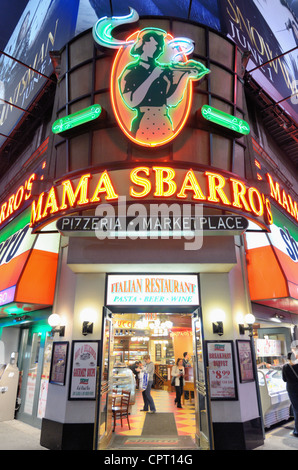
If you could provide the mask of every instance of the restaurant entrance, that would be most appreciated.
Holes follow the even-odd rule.
[[[210,420],[210,407],[202,342],[202,328],[201,313],[198,308],[191,312],[173,312],[161,313],[157,311],[140,313],[136,311],[116,313],[105,307],[104,310],[102,332],[102,358],[99,377],[98,391],[97,421],[94,448],[99,449],[150,449],[159,447],[187,449],[213,449],[212,424]],[[154,363],[154,372],[152,388],[150,394],[154,402],[156,413],[144,412],[143,374],[146,356],[150,358],[149,362]],[[181,408],[177,406],[176,386],[172,384],[172,371],[177,363],[184,364],[184,384],[181,399]],[[121,419],[119,409],[123,405],[125,392],[129,393],[128,409]]]

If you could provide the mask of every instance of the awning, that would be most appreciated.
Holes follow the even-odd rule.
[[[16,218],[0,232],[0,318],[9,315],[18,315],[50,306],[53,304],[57,268],[60,234],[56,233],[32,234],[30,226],[30,210],[28,210]]]
[[[273,219],[273,224],[271,227],[271,233],[245,233],[246,245],[246,252],[249,286],[251,299],[253,302],[294,313],[298,314],[298,227],[274,207],[272,207]]]

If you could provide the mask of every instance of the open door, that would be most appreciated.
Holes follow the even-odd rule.
[[[193,343],[194,358],[193,362],[194,366],[195,393],[196,413],[196,440],[199,447],[204,450],[214,450],[210,398],[208,383],[209,383],[208,370],[206,367],[206,362],[204,357],[203,342],[203,333],[200,308],[193,313],[192,322],[194,345]]]
[[[98,389],[97,412],[97,420],[95,430],[95,442],[94,449],[105,449],[111,438],[112,434],[112,404],[111,389],[113,365],[113,333],[112,314],[105,306],[103,309],[103,317],[101,341],[102,347],[102,355],[98,373]]]

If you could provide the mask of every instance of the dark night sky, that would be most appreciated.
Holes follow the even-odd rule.
[[[0,50],[4,49],[18,21],[28,2],[28,0],[0,0],[1,11],[0,22]]]

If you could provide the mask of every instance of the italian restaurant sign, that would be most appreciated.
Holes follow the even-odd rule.
[[[107,294],[106,303],[107,307],[134,306],[199,306],[198,281],[197,275],[177,275],[159,274],[153,275],[132,274],[130,275],[108,275],[107,280]]]

